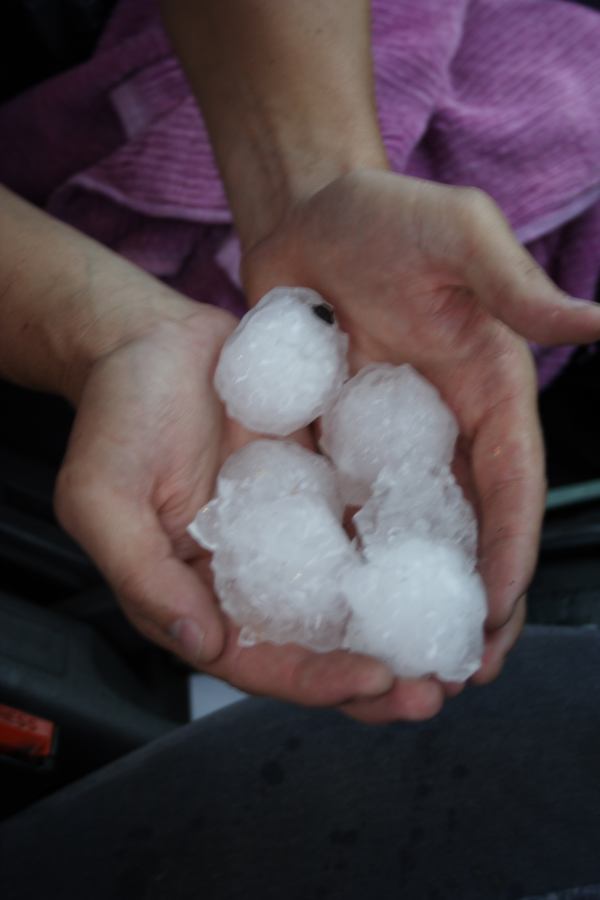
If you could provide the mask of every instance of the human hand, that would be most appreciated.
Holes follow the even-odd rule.
[[[600,336],[600,310],[564,296],[517,242],[494,202],[478,191],[448,187],[375,170],[342,177],[295,205],[270,233],[245,253],[242,276],[252,302],[276,284],[301,284],[317,290],[334,305],[341,327],[350,334],[353,370],[370,361],[410,362],[435,384],[458,417],[461,435],[457,460],[458,475],[475,504],[480,522],[479,562],[489,597],[485,657],[474,681],[484,683],[497,675],[524,622],[525,592],[535,565],[545,489],[543,450],[538,420],[535,370],[524,337],[542,343],[590,342]],[[392,718],[395,714],[392,696],[352,706],[350,711],[369,718]]]
[[[56,492],[56,507],[62,523],[90,554],[111,584],[128,618],[149,639],[177,654],[196,667],[224,679],[244,690],[310,705],[336,705],[356,697],[375,696],[387,690],[394,680],[386,667],[376,661],[341,651],[320,655],[294,645],[276,646],[267,642],[247,649],[238,645],[238,628],[220,612],[211,585],[209,558],[187,534],[186,527],[199,509],[211,498],[218,469],[227,456],[255,436],[225,416],[211,382],[221,345],[236,323],[232,317],[217,309],[185,301],[173,294],[173,303],[190,307],[180,321],[154,322],[150,328],[96,360],[87,374],[78,402],[78,413]],[[413,696],[405,694],[406,716],[415,715]],[[419,690],[423,697],[421,705],[427,708],[427,686]],[[295,435],[298,440],[310,444],[309,433]]]

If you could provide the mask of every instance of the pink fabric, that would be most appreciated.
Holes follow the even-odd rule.
[[[479,186],[495,197],[518,234],[563,289],[579,297],[592,299],[600,262],[600,15],[561,0],[421,0],[417,3],[373,0],[373,39],[378,108],[384,140],[394,169],[443,182]],[[241,314],[244,300],[237,284],[237,252],[230,214],[202,119],[163,32],[154,4],[145,0],[121,1],[91,61],[30,91],[0,109],[0,177],[13,188],[190,295]],[[570,349],[536,350],[541,385],[546,385],[568,358]]]

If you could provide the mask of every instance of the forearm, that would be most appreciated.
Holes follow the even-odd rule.
[[[87,371],[94,361],[121,343],[130,339],[159,319],[181,317],[189,313],[186,302],[161,284],[92,240],[45,214],[0,186],[0,376],[26,386],[62,394],[73,400],[77,398]]]
[[[161,0],[162,15],[204,115],[244,249],[271,231],[292,204],[319,189],[335,177],[355,169],[387,166],[377,122],[373,88],[368,0],[265,0]]]

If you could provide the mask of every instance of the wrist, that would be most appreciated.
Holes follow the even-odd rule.
[[[388,168],[379,128],[374,94],[369,0],[304,0],[296,3],[273,0],[159,0],[165,24],[201,108],[244,253],[275,231],[291,210],[338,177],[361,169]]]
[[[57,363],[58,381],[55,390],[76,406],[90,371],[96,364],[119,348],[147,334],[164,323],[183,321],[198,311],[199,304],[187,299],[123,259],[98,247],[100,259],[84,267],[78,284],[60,298],[60,306],[71,314],[69,326],[56,329],[49,323],[48,343],[52,346]],[[91,247],[91,253],[95,254],[97,248]]]
[[[254,159],[252,165],[255,177],[248,177],[248,153],[234,148],[228,161],[228,193],[243,253],[247,253],[288,219],[293,210],[336,179],[353,172],[368,170],[389,170],[389,165],[383,146],[376,131],[365,140],[349,142],[349,148],[309,146],[302,147],[292,140],[279,149],[272,146],[257,146],[253,148]]]
[[[107,249],[27,203],[4,188],[0,188],[0,319],[0,376],[29,388],[62,394],[76,403],[89,368],[103,355],[162,320],[184,318],[196,306]]]

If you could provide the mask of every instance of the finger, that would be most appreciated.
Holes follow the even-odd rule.
[[[62,469],[56,496],[58,515],[66,530],[81,544],[98,566],[115,592],[128,618],[153,641],[179,655],[193,665],[215,658],[222,649],[224,637],[223,622],[211,592],[191,568],[173,555],[172,546],[152,508],[147,504],[85,477],[73,466]]]
[[[524,594],[518,601],[508,622],[500,629],[486,636],[486,645],[481,667],[471,680],[474,684],[483,685],[493,681],[500,673],[504,664],[505,658],[516,642],[524,626],[526,615],[526,598]]]
[[[339,706],[340,710],[351,717],[368,724],[381,724],[394,721],[418,721],[431,718],[442,709],[444,698],[444,690],[441,684],[434,679],[406,680],[397,679],[391,690],[381,697],[372,700],[354,699]]]
[[[536,412],[533,389],[530,385],[514,394],[509,393],[500,401],[492,406],[480,425],[472,447],[473,474],[479,498],[481,526],[479,544],[480,570],[488,591],[489,612],[486,624],[489,629],[499,628],[509,619],[517,599],[526,591],[535,570],[545,498],[545,481],[543,443]]]
[[[353,697],[372,697],[387,692],[394,682],[394,676],[385,665],[369,657],[349,653],[341,650],[328,653],[316,653],[294,644],[277,645],[264,642],[251,647],[241,647],[238,642],[239,629],[231,628],[228,632],[226,646],[218,660],[204,668],[208,673],[228,681],[248,693],[271,696],[285,701],[314,706],[335,706]]]
[[[600,306],[570,297],[557,287],[533,258],[519,243],[503,215],[492,199],[482,192],[467,189],[463,194],[462,209],[465,221],[463,232],[468,243],[465,275],[469,286],[492,314],[528,340],[546,344],[587,343],[600,339]]]
[[[457,412],[463,437],[470,442],[471,472],[469,487],[474,488],[479,524],[479,567],[487,589],[489,610],[487,628],[500,628],[508,619],[517,600],[526,590],[535,568],[545,500],[545,473],[543,443],[537,410],[537,385],[531,355],[524,343],[516,338],[503,326],[497,325],[485,338],[475,343],[474,357],[459,361],[452,369],[431,369],[431,380],[441,386],[444,395]]]

